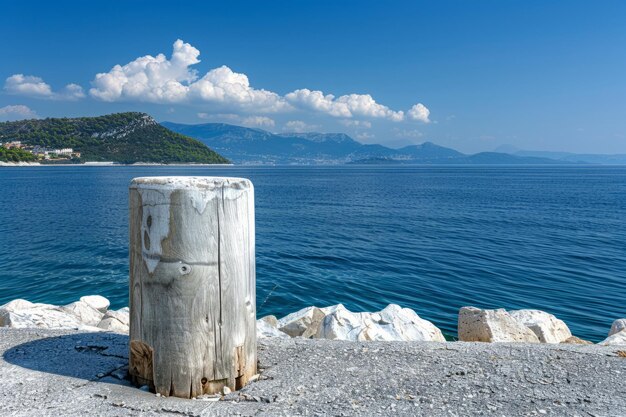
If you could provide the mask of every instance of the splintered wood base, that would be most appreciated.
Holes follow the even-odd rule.
[[[245,179],[209,177],[148,177],[133,179],[130,188],[130,357],[129,374],[136,385],[149,385],[152,390],[162,395],[186,398],[222,392],[225,386],[235,391],[245,385],[256,372],[256,323],[254,193],[252,183]]]

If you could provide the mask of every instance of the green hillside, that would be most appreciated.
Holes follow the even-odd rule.
[[[229,161],[200,142],[184,135],[172,131],[160,125],[150,116],[144,113],[130,112],[95,117],[73,118],[52,118],[0,123],[0,142],[20,141],[24,144],[32,146],[42,146],[48,148],[71,148],[81,153],[80,161],[110,161],[122,163],[148,162],[159,163],[228,163]]]
[[[0,147],[0,162],[31,162],[35,160],[35,156],[31,153],[18,148],[7,149],[3,147]]]

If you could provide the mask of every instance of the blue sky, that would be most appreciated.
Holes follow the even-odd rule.
[[[357,1],[206,2],[112,1],[41,2],[5,0],[0,4],[0,35],[3,40],[0,62],[0,121],[29,117],[89,116],[122,111],[146,111],[159,120],[193,123],[216,121],[258,127],[272,131],[307,130],[348,133],[362,142],[399,146],[428,140],[468,152],[491,150],[504,143],[524,149],[626,154],[626,1],[467,1],[407,2]]]

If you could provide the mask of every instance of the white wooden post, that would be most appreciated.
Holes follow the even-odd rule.
[[[239,389],[256,373],[256,324],[254,188],[248,179],[209,177],[145,177],[132,180],[130,190],[130,354],[129,374],[136,384],[149,386],[160,395],[190,398],[203,394],[215,394],[228,387],[232,390]]]

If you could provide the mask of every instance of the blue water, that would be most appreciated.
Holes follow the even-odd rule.
[[[453,336],[459,307],[469,305],[490,308],[540,308],[565,320],[576,335],[596,341],[605,337],[613,319],[626,316],[626,167],[357,167],[41,167],[0,169],[0,304],[16,298],[59,304],[69,303],[84,294],[103,294],[117,307],[128,305],[127,186],[132,177],[155,175],[216,175],[248,177],[255,183],[257,227],[257,286],[259,315],[274,314],[279,316],[309,305],[324,306],[341,302],[354,311],[373,311],[393,302],[409,307]]]

